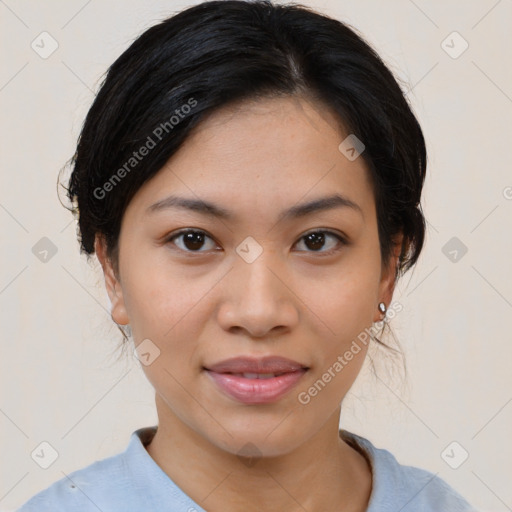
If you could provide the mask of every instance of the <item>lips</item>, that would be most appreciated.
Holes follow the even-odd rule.
[[[309,368],[296,361],[278,356],[270,356],[262,358],[240,357],[223,361],[204,368],[210,378],[224,394],[246,404],[262,404],[277,401],[297,385],[299,381]]]
[[[248,373],[261,375],[266,374],[279,374],[288,373],[304,369],[308,369],[308,367],[296,361],[286,358],[278,356],[268,356],[263,358],[243,357],[233,358],[205,367],[205,369],[218,373],[222,373],[241,374]]]

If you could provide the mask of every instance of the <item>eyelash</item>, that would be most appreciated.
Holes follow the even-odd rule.
[[[198,233],[202,234],[214,241],[213,237],[209,236],[207,232],[199,229],[193,229],[187,228],[174,233],[165,239],[165,244],[173,243],[176,238],[188,233]],[[330,235],[337,239],[341,244],[343,246],[348,245],[348,241],[338,233],[328,230],[319,229],[308,232],[300,237],[298,241],[302,240],[311,234],[316,234],[320,233]],[[329,256],[341,250],[341,248],[339,247],[325,251],[300,251],[303,252],[307,252],[324,256]],[[193,255],[199,255],[203,253],[207,253],[209,251],[193,251],[177,248],[178,251]]]

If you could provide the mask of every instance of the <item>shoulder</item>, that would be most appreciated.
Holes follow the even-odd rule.
[[[61,512],[73,510],[84,512],[103,510],[109,510],[112,503],[118,504],[128,498],[130,487],[129,469],[126,463],[126,451],[92,463],[67,475],[36,494],[21,506],[16,512]],[[129,444],[134,442],[133,436]]]
[[[401,512],[478,512],[458,492],[446,483],[443,479],[428,471],[417,467],[400,464],[391,452],[387,450],[375,447],[369,440],[355,434],[342,430],[342,436],[344,440],[364,451],[372,467],[373,487],[367,512],[383,512],[401,510]]]

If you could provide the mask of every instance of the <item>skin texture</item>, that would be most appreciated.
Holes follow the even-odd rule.
[[[342,401],[360,371],[367,349],[363,348],[306,406],[298,402],[297,395],[311,387],[364,330],[383,318],[377,304],[391,302],[400,244],[386,269],[382,267],[373,192],[362,157],[350,162],[337,148],[347,134],[325,106],[299,96],[242,103],[213,113],[206,119],[159,173],[136,192],[123,217],[120,236],[119,276],[114,273],[101,236],[96,239],[96,253],[102,265],[115,323],[131,326],[135,345],[148,338],[160,349],[160,355],[143,370],[154,388],[159,424],[157,434],[146,450],[155,461],[197,504],[210,511],[365,511],[371,490],[371,473],[365,458],[337,435]],[[239,355],[264,356],[273,354],[291,358],[310,368],[296,387],[275,403],[247,405],[225,396],[210,380],[202,367]],[[170,194],[211,201],[235,213],[236,220],[218,220],[179,208],[146,214],[147,207]],[[281,210],[338,192],[361,206],[362,214],[349,208],[330,209],[297,219],[276,221]],[[254,238],[264,251],[254,262],[246,263],[235,250],[248,235]],[[184,228],[203,230],[207,235],[202,246],[187,243],[183,236],[169,242],[172,233]],[[323,245],[316,246],[303,237],[311,231],[324,229],[347,236],[348,245],[327,234]],[[251,463],[237,455],[247,442],[257,447],[259,457]],[[331,249],[339,249],[329,256],[322,256]]]

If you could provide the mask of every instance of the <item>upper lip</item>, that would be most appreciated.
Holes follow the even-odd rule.
[[[211,365],[205,366],[205,369],[218,373],[255,373],[259,374],[268,373],[287,373],[309,368],[296,361],[286,358],[278,356],[270,356],[259,358],[242,356],[225,360]]]

